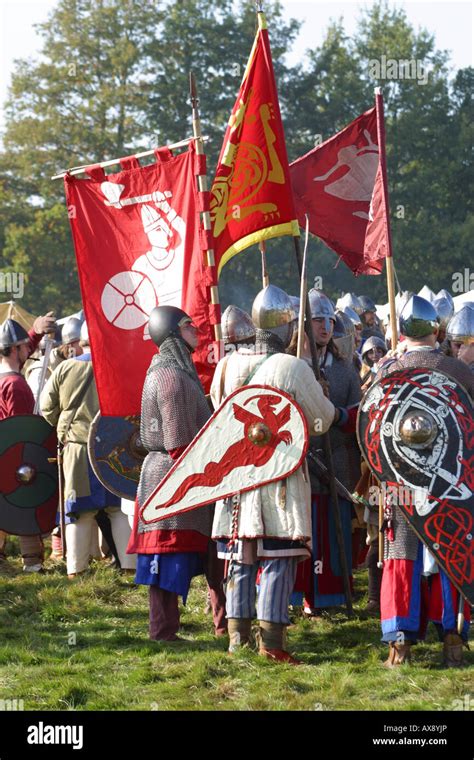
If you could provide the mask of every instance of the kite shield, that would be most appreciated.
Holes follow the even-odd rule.
[[[407,520],[460,592],[473,604],[474,600],[474,567],[473,544],[474,520],[474,423],[472,403],[466,390],[453,378],[437,369],[423,368],[408,368],[393,372],[373,384],[366,393],[361,403],[357,424],[357,433],[360,447],[371,470],[391,498],[398,497],[397,504]]]
[[[50,532],[55,526],[58,503],[58,476],[56,460],[57,439],[55,429],[40,415],[16,415],[0,421],[0,529],[15,535],[36,535]]]
[[[139,436],[140,428],[140,415],[120,417],[103,417],[99,412],[94,419],[90,429],[88,441],[88,453],[90,463],[95,474],[104,487],[119,497],[131,500],[135,499],[139,480],[141,467],[147,452],[143,447]]]
[[[308,437],[306,421],[301,410],[292,397],[283,391],[265,385],[249,385],[237,390],[229,396],[204,426],[170,470],[143,507],[141,514],[144,522],[151,523],[172,515],[200,507],[236,493],[252,490],[272,482],[287,478],[301,466],[307,453]]]

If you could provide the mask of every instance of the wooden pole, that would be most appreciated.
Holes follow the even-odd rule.
[[[328,432],[322,435],[324,454],[329,476],[329,481],[330,495],[335,521],[336,537],[338,545],[347,611],[348,615],[352,616],[353,612],[349,578],[349,571],[342,528],[342,524],[334,471],[334,467]],[[315,339],[312,328],[311,312],[308,293],[305,299],[305,307],[308,317],[305,321],[305,327],[309,342],[311,354],[313,370],[318,381],[321,379],[319,364]],[[300,277],[301,280],[303,273],[303,265],[299,237],[293,237],[296,259]]]
[[[66,534],[65,517],[64,488],[63,467],[63,446],[58,438],[57,449],[58,484],[59,509],[62,550],[62,557],[65,561],[67,554]]]
[[[309,218],[308,214],[305,214],[306,219],[305,240],[305,244],[303,254],[300,293],[300,307],[298,325],[298,333],[297,358],[302,358],[304,349],[305,324],[307,289],[307,279],[306,275],[307,269],[307,252],[309,236]]]
[[[465,618],[464,615],[464,598],[463,594],[459,591],[458,615],[457,613],[457,631],[460,636],[463,630]]]
[[[262,271],[262,287],[264,288],[269,285],[269,278],[266,259],[266,242],[262,240],[259,244],[259,249],[261,253]]]
[[[85,173],[86,168],[87,169],[97,164],[88,164],[77,167],[73,167],[55,176],[51,177],[51,180],[55,180],[63,178],[66,174],[75,175]],[[172,150],[187,146],[191,142],[196,138],[194,137],[190,137],[176,143],[165,146],[170,150]],[[119,164],[123,158],[116,158],[98,164],[99,167],[103,168]],[[155,148],[141,153],[134,154],[134,158],[139,159],[151,155],[155,153]],[[203,135],[200,139],[203,141],[207,141],[208,137]]]
[[[199,100],[196,79],[194,73],[190,72],[189,76],[190,88],[190,93],[192,108],[192,116],[193,134],[196,141],[196,151],[197,155],[204,155],[204,147],[199,110]],[[219,343],[220,347],[220,355],[223,355],[223,343],[221,326],[220,321],[213,325],[215,341]],[[210,232],[212,229],[211,217],[209,209],[202,212],[202,221],[204,230]],[[200,192],[207,193],[209,188],[207,174],[198,175],[198,187]],[[220,306],[217,283],[210,288],[211,304]],[[205,251],[208,267],[215,267],[215,263],[214,250],[210,248]]]
[[[379,522],[378,545],[378,562],[377,564],[378,568],[382,568],[384,560],[384,534],[382,529],[384,520],[384,497],[383,493],[382,484],[378,481],[379,495]]]
[[[386,209],[386,230],[388,250],[386,260],[386,266],[387,284],[390,312],[390,323],[392,342],[392,348],[395,348],[398,342],[398,329],[395,298],[395,278],[393,260],[391,235],[390,220],[390,212],[388,188],[386,160],[385,131],[382,89],[378,86],[375,90],[375,98],[377,122],[377,130],[379,150],[379,159],[382,171],[383,185],[382,183],[385,211]]]

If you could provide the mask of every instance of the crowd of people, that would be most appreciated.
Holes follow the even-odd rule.
[[[353,569],[368,567],[368,614],[381,616],[382,639],[390,647],[385,666],[393,668],[410,660],[412,646],[424,638],[427,622],[434,622],[443,645],[444,665],[461,666],[468,637],[470,606],[464,603],[464,627],[457,630],[458,591],[424,546],[395,503],[388,524],[379,524],[379,509],[367,496],[376,483],[361,455],[356,436],[356,419],[361,400],[370,385],[394,370],[406,367],[430,367],[448,373],[473,397],[474,339],[474,303],[466,303],[456,312],[449,292],[398,295],[399,337],[393,342],[388,320],[381,320],[371,298],[347,293],[335,303],[319,289],[309,290],[309,310],[321,378],[316,379],[308,335],[297,357],[299,299],[270,284],[255,297],[251,316],[233,304],[221,315],[225,352],[215,371],[210,394],[207,398],[191,358],[199,338],[190,316],[175,306],[157,306],[151,313],[147,329],[158,350],[148,369],[142,395],[140,438],[147,453],[142,466],[135,505],[120,499],[104,487],[92,470],[87,453],[88,432],[99,409],[87,325],[74,317],[66,322],[49,358],[43,389],[45,337],[56,329],[52,312],[37,318],[29,333],[12,318],[0,325],[0,420],[17,415],[32,414],[39,399],[39,412],[56,430],[62,447],[65,535],[61,537],[59,525],[53,530],[50,561],[60,561],[65,541],[67,576],[71,581],[86,571],[91,558],[110,555],[121,572],[135,574],[135,583],[149,586],[149,633],[151,640],[178,641],[180,628],[179,597],[185,605],[193,577],[205,574],[216,636],[229,636],[229,653],[255,642],[261,656],[296,665],[300,661],[288,651],[286,634],[293,613],[315,620],[341,608],[347,601],[344,564],[353,590]],[[308,458],[295,472],[286,478],[150,524],[144,521],[140,511],[152,492],[226,397],[246,384],[271,386],[292,396],[306,419],[310,436]],[[43,572],[45,563],[44,536],[20,536],[20,549],[25,572]],[[340,488],[338,499],[344,553],[340,544],[324,440],[328,433],[334,473]],[[0,566],[8,566],[5,550],[6,533],[0,531]],[[383,531],[383,556],[379,556],[379,534]]]

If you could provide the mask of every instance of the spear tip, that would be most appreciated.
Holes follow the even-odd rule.
[[[196,79],[193,71],[189,71],[189,79],[190,93],[191,99],[194,103],[198,98],[197,87]]]

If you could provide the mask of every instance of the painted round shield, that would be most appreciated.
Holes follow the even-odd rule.
[[[474,595],[474,559],[473,548],[474,518],[474,418],[472,404],[468,393],[455,379],[437,369],[409,367],[397,370],[380,379],[370,387],[361,402],[357,425],[357,435],[362,452],[373,474],[394,495],[400,495],[397,504],[419,537],[428,547],[456,586],[471,600]]]
[[[140,415],[134,415],[119,417],[104,417],[98,412],[90,428],[88,443],[88,454],[93,471],[104,487],[119,497],[131,500],[135,499],[139,480],[141,467],[147,452],[143,447],[139,436],[140,428]]]
[[[15,535],[37,535],[50,532],[55,527],[58,502],[57,439],[55,429],[40,415],[17,415],[0,421],[0,529]]]

